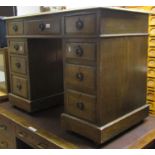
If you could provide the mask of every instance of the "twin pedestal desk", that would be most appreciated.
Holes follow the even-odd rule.
[[[83,9],[61,12],[40,14],[31,16],[15,17],[6,18],[7,27],[10,69],[10,75],[11,91],[9,95],[9,102],[16,107],[29,113],[37,113],[42,110],[47,109],[53,109],[64,104],[64,110],[60,113],[61,121],[61,128],[66,130],[73,131],[76,136],[81,135],[90,139],[98,144],[103,143],[136,124],[142,121],[148,114],[148,105],[146,105],[146,71],[147,49],[148,23],[148,14],[144,12],[138,12],[120,9],[106,8],[91,8],[87,9]],[[51,124],[54,123],[51,117]]]

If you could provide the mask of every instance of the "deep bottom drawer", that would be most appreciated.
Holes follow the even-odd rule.
[[[28,98],[28,83],[27,79],[15,76],[12,76],[12,90],[13,94],[15,94],[25,98]]]
[[[71,91],[67,91],[65,95],[65,108],[66,112],[70,114],[86,120],[93,122],[95,122],[95,118],[96,114],[95,115],[96,104],[95,106],[96,102],[96,97],[91,95],[87,95],[82,93],[82,94],[77,92]]]

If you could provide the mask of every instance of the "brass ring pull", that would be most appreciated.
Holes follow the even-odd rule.
[[[15,64],[17,68],[20,68],[21,66],[21,64],[19,63],[17,63]]]
[[[45,29],[45,25],[46,24],[43,23],[39,24],[39,29],[42,31],[46,30]]]
[[[21,84],[17,84],[17,87],[20,91],[22,88]]]
[[[84,110],[84,106],[83,102],[77,102],[76,105],[78,109],[83,110]]]
[[[80,19],[79,18],[76,22],[76,28],[79,30],[83,29],[84,25],[83,21]]]
[[[13,29],[16,33],[18,31],[18,27],[15,23],[15,25],[13,25]]]
[[[16,44],[15,43],[14,48],[17,52],[19,50],[19,46],[20,45]]]
[[[75,50],[76,55],[80,57],[83,55],[83,48],[82,50],[81,46],[77,46],[77,48]]]
[[[83,73],[78,73],[77,72],[76,77],[79,81],[83,81],[84,77]]]

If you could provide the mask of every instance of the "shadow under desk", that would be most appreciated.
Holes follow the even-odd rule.
[[[61,123],[60,116],[63,111],[63,106],[59,106],[42,111],[32,114],[28,114],[20,110],[15,108],[8,102],[3,102],[5,103],[0,104],[0,123],[1,129],[4,129],[4,131],[0,130],[0,138],[10,134],[10,137],[7,138],[8,142],[1,142],[3,148],[40,148],[44,149],[49,148],[88,148],[92,149],[99,148],[111,149],[132,148],[146,148],[142,145],[145,145],[147,137],[146,136],[152,132],[152,141],[155,136],[155,130],[153,134],[152,130],[155,129],[155,117],[151,116],[147,117],[144,121],[121,134],[106,143],[101,145],[97,145],[93,142],[75,133],[69,132],[64,131],[61,127]],[[144,143],[143,137],[146,139]],[[4,132],[8,132],[7,134]],[[151,139],[147,142],[151,141]],[[12,141],[11,143],[10,145],[10,141]]]

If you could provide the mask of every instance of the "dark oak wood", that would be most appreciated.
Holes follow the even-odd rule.
[[[148,115],[148,105],[146,105],[146,71],[147,49],[148,15],[134,12],[123,12],[119,10],[107,10],[101,9],[101,10],[82,12],[70,12],[65,15],[64,19],[65,29],[64,34],[66,38],[64,40],[64,51],[65,55],[64,64],[64,77],[65,99],[65,112],[62,116],[62,126],[66,129],[80,134],[100,144],[110,139],[119,133],[137,123]],[[83,38],[81,42],[83,43],[87,43],[87,38],[89,34],[89,39],[96,39],[96,49],[95,54],[96,58],[94,63],[90,63],[90,60],[83,63],[81,55],[81,61],[76,58],[70,58],[66,52],[66,46],[72,53],[76,52],[67,39],[72,37],[80,42],[80,39]],[[82,96],[87,95],[83,98],[70,96],[69,91],[77,91],[77,94]],[[85,111],[85,115],[78,111],[79,106],[84,112],[84,107],[95,115],[91,115]],[[90,95],[94,95],[94,101],[95,105],[90,101],[85,99]],[[79,29],[75,24],[79,22]],[[91,111],[93,107],[95,111]]]
[[[77,116],[83,119],[88,120],[92,122],[95,122],[96,120],[96,110],[95,112],[96,106],[96,97],[91,95],[87,95],[83,93],[81,93],[74,91],[69,91],[68,89],[68,93],[67,91],[65,97],[67,102],[66,103],[65,108],[66,112],[72,115]]]
[[[11,35],[22,35],[24,31],[23,22],[24,21],[12,21],[14,22],[10,22],[8,25],[8,33]]]
[[[26,111],[31,112],[49,107],[63,102],[63,81],[62,77],[63,73],[62,66],[62,40],[58,39],[20,39],[14,38],[16,39],[8,39],[10,57],[11,79],[10,78],[11,83],[11,87],[10,100],[12,104]]]
[[[38,19],[32,19],[24,21],[24,33],[27,35],[40,35],[38,34],[43,35],[48,35],[61,34],[61,16],[55,15],[57,16],[43,17],[42,17]]]
[[[68,64],[66,64],[64,70],[65,74],[64,81],[65,85],[67,85],[69,89],[73,89],[81,91],[81,92],[93,94],[96,92],[96,69],[93,67],[83,66]]]
[[[85,35],[95,34],[96,32],[96,14],[94,13],[90,14],[84,14],[72,16],[65,16],[65,34],[71,35],[74,34],[87,34]]]
[[[8,38],[9,42],[18,40],[25,43],[26,55],[14,54],[10,54],[11,58],[18,57],[18,60],[27,61],[27,71],[26,75],[20,73],[24,73],[24,66],[19,74],[16,69],[11,72],[11,78],[15,77],[27,80],[27,87],[28,93],[23,97],[19,94],[10,92],[10,101],[16,106],[27,111],[32,111],[44,108],[45,105],[54,105],[58,103],[62,103],[63,91],[65,92],[65,111],[62,115],[62,126],[66,129],[80,134],[98,143],[102,143],[110,139],[144,119],[148,114],[148,105],[146,105],[146,67],[148,26],[148,14],[144,13],[121,10],[117,9],[101,8],[77,10],[40,15],[15,18],[11,18],[7,20],[8,30]],[[154,38],[152,37],[152,43],[154,43]],[[10,52],[14,45],[11,45]],[[17,59],[12,61],[17,63]],[[64,81],[64,90],[63,88]]]
[[[27,54],[27,41],[23,39],[18,40],[20,39],[12,39],[14,40],[9,40],[9,44],[8,42],[9,46],[9,50],[10,54],[14,54],[23,55]]]

